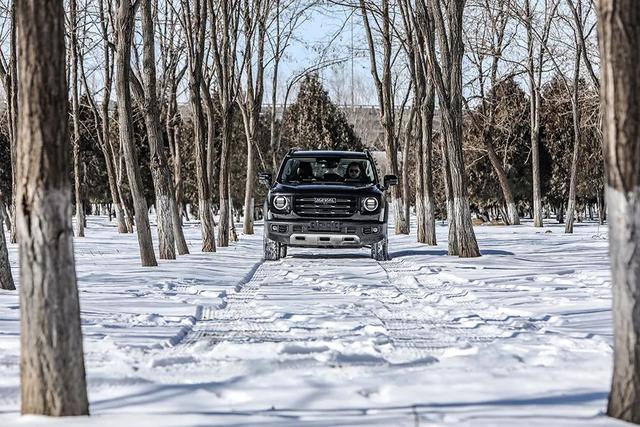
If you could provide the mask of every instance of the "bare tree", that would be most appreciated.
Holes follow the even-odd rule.
[[[238,105],[242,114],[247,146],[247,169],[245,189],[243,229],[244,234],[253,234],[254,196],[254,189],[256,177],[255,166],[255,156],[254,147],[257,146],[258,128],[264,92],[265,56],[265,44],[267,28],[267,22],[271,4],[269,0],[244,0],[244,14],[243,18],[244,28],[245,49],[247,53],[247,59],[244,63],[243,72],[245,79],[245,84],[243,94],[238,100]],[[255,52],[255,65],[254,61],[254,50]]]
[[[604,148],[607,170],[607,194],[609,210],[609,232],[613,295],[614,343],[614,360],[612,386],[609,396],[608,415],[634,423],[640,423],[640,354],[637,350],[637,344],[640,339],[640,312],[637,308],[639,303],[640,269],[640,146],[640,100],[638,96],[638,83],[640,79],[640,20],[637,2],[633,0],[599,0],[599,37],[602,65],[602,80],[601,99],[604,116]]]
[[[181,217],[183,185],[182,180],[182,157],[180,151],[181,147],[180,118],[177,100],[179,83],[186,71],[186,66],[181,65],[184,52],[184,42],[179,29],[179,13],[174,6],[172,0],[163,2],[164,10],[158,9],[158,14],[164,13],[157,19],[162,23],[158,26],[160,59],[161,65],[161,76],[159,84],[160,112],[164,125],[167,143],[171,157],[171,167],[173,171],[173,189],[171,211],[173,228],[176,247],[178,254],[183,255],[189,253],[182,225]]]
[[[117,0],[116,35],[116,85],[120,144],[123,150],[127,175],[135,212],[135,222],[140,251],[142,266],[156,266],[157,264],[153,247],[146,200],[142,191],[142,185],[135,146],[133,140],[131,95],[130,91],[131,71],[131,51],[134,23],[135,11],[139,3],[137,0],[133,3],[129,0]]]
[[[278,157],[281,151],[281,136],[277,122],[278,114],[277,108],[278,98],[279,74],[281,61],[290,45],[295,32],[306,19],[308,10],[316,4],[316,0],[273,0],[273,21],[271,25],[271,31],[267,31],[267,39],[272,53],[271,96],[271,106],[269,114],[270,124],[270,144],[272,156],[271,167],[273,171],[277,171],[280,159]],[[292,86],[311,70],[306,69],[290,79],[285,92],[283,111],[280,116],[284,118],[284,112]]]
[[[84,237],[84,212],[82,196],[82,184],[80,150],[80,140],[79,99],[79,82],[78,69],[79,53],[77,5],[77,0],[69,0],[69,33],[70,45],[69,49],[71,58],[71,86],[73,133],[73,163],[76,213],[76,237]]]
[[[417,161],[416,174],[416,198],[417,242],[436,245],[435,220],[435,204],[433,192],[432,169],[432,156],[433,122],[435,107],[435,92],[431,75],[426,65],[427,61],[425,45],[424,26],[415,6],[409,0],[401,0],[399,4],[405,30],[404,45],[409,65],[409,72],[412,82],[414,94],[413,104],[415,125],[415,134]]]
[[[125,233],[129,231],[127,226],[120,188],[117,182],[117,173],[115,164],[119,161],[110,133],[110,97],[112,88],[113,72],[113,52],[109,35],[109,22],[105,8],[105,0],[99,0],[99,25],[102,38],[103,68],[103,87],[101,104],[98,106],[89,88],[81,51],[79,51],[79,63],[81,76],[89,106],[94,117],[94,122],[99,130],[96,135],[97,140],[105,161],[106,171],[111,199],[116,215],[117,228],[119,233]]]
[[[4,230],[4,215],[0,213],[0,289],[9,290],[16,290],[11,270],[11,267],[8,255],[7,243]]]
[[[235,233],[230,198],[230,153],[233,134],[233,120],[235,115],[237,98],[240,84],[240,76],[239,69],[243,69],[248,53],[245,49],[244,55],[239,55],[238,49],[241,11],[239,0],[207,0],[211,17],[210,25],[211,50],[215,69],[216,89],[220,111],[221,125],[220,133],[221,145],[218,164],[219,184],[219,203],[220,213],[218,239],[218,246],[223,247],[228,246],[230,237]]]
[[[142,0],[141,13],[143,48],[143,73],[142,84],[134,84],[142,107],[150,150],[150,164],[156,199],[157,223],[160,259],[175,259],[175,247],[173,206],[175,203],[169,167],[167,161],[160,129],[160,121],[157,94],[155,54],[155,43],[154,24],[152,13],[151,0]]]
[[[209,178],[207,174],[207,147],[205,137],[205,129],[202,98],[203,76],[203,67],[208,9],[207,0],[182,0],[182,23],[187,44],[188,76],[189,80],[188,85],[194,130],[196,170],[196,178],[198,194],[198,210],[201,224],[202,242],[202,252],[216,252],[216,246],[212,210]]]
[[[382,0],[379,6],[373,2],[359,0],[359,5],[367,40],[370,63],[370,70],[376,89],[380,111],[380,120],[383,128],[385,149],[389,171],[393,175],[399,175],[397,155],[398,151],[396,134],[395,111],[395,105],[392,87],[392,39],[393,35],[392,26],[392,17],[389,0]],[[409,219],[404,217],[402,208],[403,204],[401,190],[397,185],[390,189],[395,219],[395,230],[397,234],[409,234]],[[382,51],[382,60],[378,59],[377,43],[374,39],[374,27],[371,23],[370,15],[378,27],[381,37]]]
[[[477,70],[477,85],[481,104],[480,109],[482,117],[482,123],[479,122],[477,115],[471,115],[478,127],[482,129],[484,147],[499,183],[506,206],[507,213],[505,219],[506,224],[519,225],[520,220],[513,193],[501,160],[496,152],[494,139],[496,124],[496,114],[495,89],[498,83],[498,71],[500,59],[504,57],[507,46],[505,38],[505,31],[509,22],[511,5],[509,0],[500,0],[494,1],[482,0],[478,2],[477,7],[480,11],[478,25],[469,29],[467,38],[472,46],[468,55]],[[490,87],[489,94],[485,90],[487,72]],[[489,69],[485,71],[485,59],[489,56]]]
[[[16,10],[19,74],[30,78],[20,79],[17,160],[17,216],[20,247],[21,317],[21,395],[22,413],[61,416],[88,414],[88,407],[79,306],[72,238],[70,182],[69,178],[67,86],[65,72],[65,35],[63,2],[58,1],[18,0]]]
[[[559,0],[543,0],[543,18],[541,28],[536,30],[535,6],[528,0],[524,0],[522,7],[515,5],[516,16],[523,24],[526,30],[527,46],[527,54],[526,69],[530,93],[530,129],[532,170],[534,227],[543,227],[543,216],[542,195],[540,175],[541,106],[542,100],[542,79],[546,53],[552,23],[557,11]]]
[[[10,53],[8,62],[4,54],[0,49],[0,78],[2,82],[7,102],[8,134],[10,146],[11,160],[12,191],[10,205],[10,212],[11,220],[7,220],[9,228],[11,243],[16,243],[17,239],[15,215],[16,177],[16,160],[17,116],[18,112],[17,107],[17,82],[16,37],[15,12],[15,0],[11,0],[10,5],[10,17],[11,23],[9,41]]]
[[[455,246],[449,245],[449,252],[464,257],[473,257],[480,256],[471,218],[462,150],[462,129],[463,125],[462,104],[462,60],[464,53],[462,26],[462,19],[465,0],[451,0],[445,4],[440,0],[419,0],[421,11],[424,17],[425,37],[437,38],[439,57],[436,52],[434,41],[426,43],[428,49],[427,60],[432,73],[442,115],[442,130],[445,167],[450,172],[446,180],[450,202],[448,208],[449,227],[455,227],[455,237],[450,233],[450,239],[455,238]]]
[[[576,34],[576,44],[574,71],[574,75],[572,88],[572,107],[573,129],[573,150],[570,175],[569,195],[567,206],[567,218],[565,224],[565,233],[573,233],[573,226],[575,218],[574,212],[576,207],[576,197],[577,175],[581,139],[580,100],[580,68],[582,52],[582,45],[577,41],[578,35]]]

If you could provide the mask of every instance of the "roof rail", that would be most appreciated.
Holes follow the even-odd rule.
[[[300,149],[298,148],[293,147],[295,148],[290,148],[287,153],[287,155],[290,155],[294,153]]]

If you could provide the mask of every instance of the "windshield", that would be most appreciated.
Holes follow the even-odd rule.
[[[319,157],[297,158],[289,158],[284,165],[280,173],[279,182],[286,184],[317,183],[337,183],[351,185],[364,185],[375,183],[376,179],[375,171],[369,159],[357,158],[343,158],[333,157],[327,158]]]

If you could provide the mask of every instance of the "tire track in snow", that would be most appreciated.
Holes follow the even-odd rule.
[[[218,312],[223,312],[229,308],[230,303],[235,304],[231,309],[236,310],[235,305],[242,302],[247,303],[253,299],[259,290],[259,282],[264,276],[261,272],[263,261],[258,261],[240,282],[235,285],[233,291],[229,292],[223,292],[221,302],[217,304],[197,304],[195,308],[195,313],[184,321],[185,325],[181,329],[166,345],[172,348],[172,353],[179,353],[186,347],[192,346],[199,342],[207,335],[210,328],[209,324],[219,316]],[[179,282],[174,284],[165,284],[163,287],[168,289],[176,294],[201,295],[206,292],[197,285],[183,282]]]
[[[261,282],[265,279],[264,262],[260,261],[235,288],[224,296],[225,306],[220,308],[210,307],[202,307],[202,313],[192,330],[180,344],[184,347],[190,347],[205,342],[210,349],[222,341],[229,339],[234,332],[234,325],[248,313],[248,308],[259,293]]]

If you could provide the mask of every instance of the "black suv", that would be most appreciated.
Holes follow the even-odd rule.
[[[384,195],[389,186],[398,184],[397,176],[387,174],[381,184],[370,152],[320,151],[299,151],[291,149],[285,157],[274,182],[270,173],[260,173],[260,181],[269,187],[264,209],[264,260],[276,260],[286,256],[288,247],[312,247],[327,248],[348,247],[352,248],[371,247],[371,257],[377,260],[388,260],[387,226],[388,208]]]

